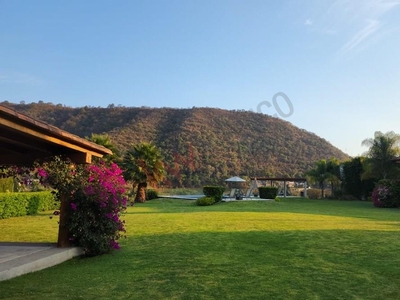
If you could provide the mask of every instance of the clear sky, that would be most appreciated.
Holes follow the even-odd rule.
[[[0,100],[16,103],[23,101],[27,103],[42,101],[76,107],[88,105],[106,107],[110,105],[189,108],[194,107],[216,107],[226,109],[252,110],[279,117],[299,127],[315,133],[350,155],[357,156],[368,149],[361,147],[362,140],[373,136],[375,131],[400,131],[400,0],[278,0],[274,1],[258,0],[180,0],[120,1],[0,0]]]

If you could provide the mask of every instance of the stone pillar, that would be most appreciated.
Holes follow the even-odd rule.
[[[307,198],[307,181],[305,181],[304,186],[304,197]]]
[[[284,198],[286,198],[287,191],[286,180],[284,180]]]

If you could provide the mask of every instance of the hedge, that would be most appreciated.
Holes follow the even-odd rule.
[[[307,189],[307,197],[310,199],[320,199],[321,197],[321,189],[314,188],[311,188]]]
[[[220,186],[204,186],[203,188],[203,192],[206,197],[213,197],[215,200],[215,202],[219,202],[222,201],[222,198],[225,188]]]
[[[206,206],[213,205],[215,202],[215,198],[213,197],[200,197],[202,198],[198,198],[195,203],[197,204],[195,205],[202,206]]]
[[[11,192],[15,192],[15,182],[13,177],[9,177],[7,178],[0,178],[0,193]]]
[[[259,192],[260,198],[265,199],[275,199],[275,196],[276,198],[278,192],[278,188],[274,187],[259,187]]]
[[[9,193],[0,193],[0,219],[2,219],[27,215],[32,215],[36,214],[40,211],[45,211],[59,208],[59,204],[60,203],[56,202],[55,195],[49,191],[43,191],[41,192],[31,192]]]
[[[158,195],[157,191],[153,189],[147,189],[146,192],[146,200],[151,200],[159,198]]]

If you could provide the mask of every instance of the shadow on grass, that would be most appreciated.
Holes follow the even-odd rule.
[[[400,244],[400,232],[390,232],[347,230],[333,230],[327,231],[311,230],[303,231],[271,232],[267,231],[248,232],[200,233],[178,233],[147,236],[134,236],[122,241],[122,249],[112,254],[86,259],[75,259],[59,266],[4,282],[0,282],[1,296],[7,299],[20,299],[23,294],[25,299],[156,299],[400,299],[400,262],[397,255]]]

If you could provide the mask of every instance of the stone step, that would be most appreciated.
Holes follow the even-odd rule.
[[[82,254],[82,250],[78,247],[62,248],[57,248],[56,244],[44,243],[2,243],[0,245],[0,281],[6,280],[25,274],[41,270],[59,264]]]

